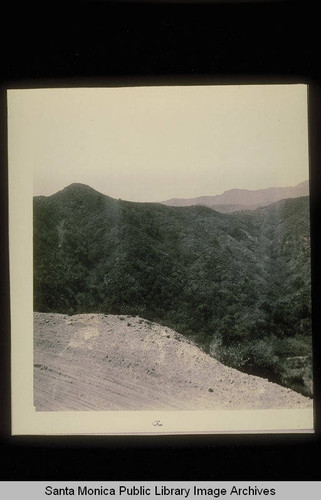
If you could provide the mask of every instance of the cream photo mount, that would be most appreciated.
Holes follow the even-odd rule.
[[[34,191],[33,187],[34,177],[32,162],[25,162],[25,151],[20,145],[22,126],[29,126],[33,124],[21,124],[21,117],[19,113],[28,97],[28,92],[38,92],[34,89],[30,90],[8,90],[8,148],[9,170],[9,233],[11,319],[12,435],[157,435],[249,433],[314,433],[314,408],[306,409],[208,411],[56,411],[36,411],[33,405],[33,214],[32,208]]]

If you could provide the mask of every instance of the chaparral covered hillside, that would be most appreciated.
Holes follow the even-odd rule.
[[[247,373],[264,377],[308,396],[312,394],[309,204],[308,196],[278,201],[272,205],[255,210],[224,214],[204,206],[174,207],[151,203],[136,203],[113,199],[81,184],[74,184],[51,196],[34,198],[34,310],[40,312],[70,315],[86,313],[138,316],[172,329],[196,343],[204,351],[225,364]]]

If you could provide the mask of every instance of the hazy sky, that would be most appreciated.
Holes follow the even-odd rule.
[[[19,162],[34,175],[34,194],[49,195],[74,182],[84,183],[110,196],[135,201],[160,201],[175,197],[194,197],[204,195],[215,195],[232,188],[258,189],[274,186],[293,186],[308,178],[307,103],[307,89],[305,85],[260,85],[256,86],[218,86],[54,89],[9,90],[8,106],[9,112],[9,169],[11,161]]]

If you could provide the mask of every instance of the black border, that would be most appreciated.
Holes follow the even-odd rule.
[[[311,204],[314,350],[316,362],[320,351],[320,341],[317,334],[320,323],[318,308],[320,293],[320,245],[317,236],[320,232],[320,154],[321,78],[319,66],[317,10],[307,1],[204,1],[128,2],[79,0],[66,6],[67,2],[44,3],[42,7],[10,5],[6,21],[10,34],[1,45],[0,75],[2,79],[1,108],[1,230],[1,274],[5,293],[1,293],[0,351],[1,375],[0,410],[1,455],[6,459],[0,470],[0,480],[163,480],[320,480],[318,453],[320,449],[320,422],[316,419],[316,435],[227,435],[140,437],[10,437],[10,342],[7,201],[6,88],[81,86],[233,84],[238,83],[309,83],[309,103]],[[320,367],[315,362],[316,418],[320,415]]]

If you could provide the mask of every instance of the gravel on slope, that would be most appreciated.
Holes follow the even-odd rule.
[[[104,410],[207,410],[230,409],[300,409],[312,407],[312,400],[260,377],[245,374],[224,365],[208,355],[180,334],[166,327],[150,322],[138,317],[97,314],[83,314],[71,316],[46,313],[34,313],[34,404],[37,411]]]

